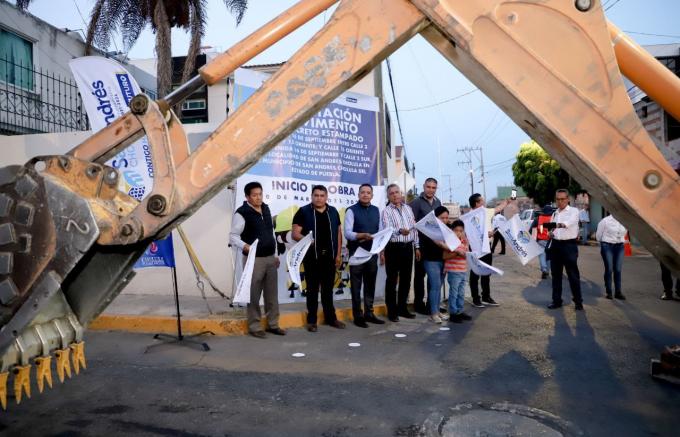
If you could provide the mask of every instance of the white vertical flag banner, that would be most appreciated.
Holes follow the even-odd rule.
[[[470,268],[476,275],[482,276],[497,275],[501,276],[505,273],[503,271],[484,262],[479,260],[479,257],[475,254],[471,252],[467,252],[466,255],[467,261]]]
[[[466,235],[467,235],[471,250],[473,252],[480,256],[491,252],[488,235],[486,209],[482,207],[473,210],[461,216],[460,219],[464,222]]]
[[[233,303],[250,304],[250,292],[253,273],[256,256],[257,247],[259,239],[256,239],[250,246],[247,259],[235,294],[233,298]]]
[[[301,286],[300,268],[303,260],[307,252],[313,241],[312,233],[310,232],[289,250],[286,255],[287,266],[291,281],[299,286]]]
[[[523,226],[519,218],[519,214],[517,214],[505,221],[499,223],[499,230],[506,241],[506,244],[509,245],[518,257],[524,266],[532,259],[544,252],[544,249],[533,240],[530,233]]]
[[[97,56],[89,56],[73,59],[69,63],[83,101],[93,131],[99,131],[127,112],[129,104],[133,97],[141,92],[140,87],[132,76],[123,66],[111,59]],[[106,164],[118,169],[122,176],[120,180],[120,189],[132,197],[141,200],[152,191],[154,173],[151,152],[145,137],[132,144],[112,158]]]
[[[461,241],[457,237],[454,232],[450,229],[440,220],[436,216],[433,211],[432,211],[415,224],[415,228],[434,241],[443,241],[451,251],[456,249],[461,245]]]

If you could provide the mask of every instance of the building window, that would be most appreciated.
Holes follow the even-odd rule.
[[[665,116],[666,134],[666,141],[670,142],[679,138],[680,138],[680,122],[679,122],[669,114],[666,112],[664,112]]]
[[[23,88],[33,90],[33,44],[29,41],[11,32],[0,28],[0,81],[2,81]]]
[[[189,100],[186,100],[182,105],[182,110],[202,110],[206,109],[206,101],[203,99],[193,99]]]

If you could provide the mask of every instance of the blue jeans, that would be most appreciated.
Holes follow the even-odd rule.
[[[614,289],[616,294],[621,294],[621,274],[624,255],[624,244],[622,243],[610,244],[612,243],[601,242],[601,254],[604,264],[605,269],[604,278],[606,292],[607,296],[612,294],[612,273],[614,280]]]
[[[439,314],[439,308],[441,297],[441,292],[443,276],[443,261],[433,261],[425,260],[423,263],[424,268],[427,275],[428,299],[429,311],[431,315]]]
[[[447,279],[449,286],[448,310],[451,315],[459,314],[463,312],[465,288],[466,286],[466,272],[447,272]]]
[[[549,273],[550,271],[550,261],[547,259],[547,255],[544,249],[544,252],[539,255],[539,260],[540,268],[541,272],[545,273]],[[537,240],[538,244],[545,249],[549,240]]]
[[[589,232],[589,222],[581,222],[581,233],[582,231],[581,240],[581,244],[586,245],[587,245]]]

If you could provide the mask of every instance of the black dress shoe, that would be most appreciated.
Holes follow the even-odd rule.
[[[605,297],[607,298],[605,299],[611,299],[609,300],[613,299],[612,295],[611,293],[607,293]]]
[[[317,332],[318,330],[317,324],[308,324],[307,326],[307,330],[310,332]]]
[[[547,306],[548,309],[557,309],[562,307],[562,306],[561,302],[560,304],[554,303],[552,303]]]
[[[617,299],[620,300],[626,300],[625,296],[621,293],[617,293],[613,296]]]
[[[415,310],[416,313],[423,315],[428,315],[430,314],[428,309],[425,307],[416,307]]]
[[[264,331],[253,331],[249,332],[249,334],[254,337],[262,339],[266,338],[266,335]]]
[[[328,325],[335,328],[339,329],[343,329],[346,327],[345,323],[337,319],[330,323],[325,323]]]
[[[399,322],[399,317],[397,316],[388,316],[389,321],[394,322]]]
[[[373,314],[369,314],[369,315],[365,317],[365,321],[370,323],[377,324],[385,324],[385,321],[378,318]]]
[[[463,312],[461,313],[459,313],[458,316],[463,320],[467,321],[472,320],[472,317],[469,315]]]
[[[402,317],[409,319],[415,319],[416,317],[416,315],[407,311],[404,311],[399,313],[399,316]]]
[[[354,325],[355,325],[362,328],[367,328],[369,327],[365,320],[363,319],[356,319],[353,321]]]
[[[580,311],[584,310],[584,308],[582,304],[580,303],[576,303],[575,306],[575,310]]]
[[[286,331],[278,327],[274,328],[270,328],[266,329],[266,332],[273,333],[271,334],[282,336],[286,335]]]

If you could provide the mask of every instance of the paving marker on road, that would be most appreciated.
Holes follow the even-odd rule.
[[[397,338],[403,338],[407,336],[407,335],[402,333],[398,333],[394,335]]]
[[[296,352],[298,353],[294,353],[293,352],[292,357],[296,358],[300,358],[305,357],[305,354],[304,353]]]
[[[352,342],[354,343],[349,343],[348,345],[349,347],[353,347],[354,348],[362,346],[359,344],[361,343]]]
[[[439,330],[442,331],[448,331],[451,329],[448,327],[440,327]]]

